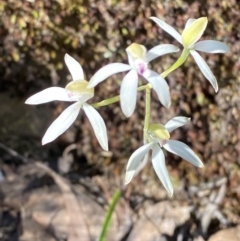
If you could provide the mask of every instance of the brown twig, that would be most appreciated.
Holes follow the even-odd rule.
[[[30,162],[28,161],[30,160],[26,160],[28,159],[18,153],[14,150],[8,147],[2,143],[0,143],[0,149],[4,150],[5,151],[11,155],[12,156],[20,160],[24,163]]]

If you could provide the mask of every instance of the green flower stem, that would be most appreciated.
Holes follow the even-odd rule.
[[[169,74],[175,70],[183,64],[186,60],[189,54],[189,50],[185,48],[184,47],[182,54],[180,56],[172,66],[161,74],[162,77],[164,78]]]
[[[144,128],[144,136],[143,141],[145,145],[147,142],[147,133],[149,126],[150,121],[151,107],[151,91],[150,89],[146,89],[145,102],[145,111]]]
[[[112,199],[112,203],[110,205],[108,210],[107,211],[102,228],[100,236],[99,241],[106,241],[107,237],[108,230],[111,222],[112,215],[115,209],[116,205],[120,199],[121,195],[121,191],[119,190],[117,190],[114,194]]]
[[[111,98],[109,98],[107,99],[100,102],[98,102],[91,105],[95,108],[96,108],[109,105],[119,101],[120,97],[119,95]]]
[[[120,100],[120,96],[119,95],[111,98],[109,98],[100,102],[94,103],[93,102],[92,107],[96,108],[109,105],[119,101]],[[146,84],[148,85],[145,85],[138,87],[137,91],[141,91],[146,89],[150,89],[152,88],[150,84]]]

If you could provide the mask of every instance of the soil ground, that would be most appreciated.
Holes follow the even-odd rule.
[[[0,240],[7,241],[96,240],[99,235],[107,208],[113,194],[117,190],[121,190],[121,199],[115,212],[107,240],[131,241],[170,240],[212,240],[239,240],[240,209],[239,205],[240,193],[240,27],[240,7],[237,0],[225,1],[160,1],[150,0],[134,1],[36,0],[0,0],[0,171]],[[185,142],[199,155],[205,164],[205,168],[198,169],[174,155],[167,154],[166,159],[167,165],[175,190],[173,197],[169,197],[159,181],[149,162],[140,174],[127,187],[123,186],[126,164],[130,155],[142,144],[142,131],[144,116],[144,93],[139,93],[136,111],[130,118],[125,118],[121,111],[119,103],[98,110],[107,124],[110,152],[104,152],[99,145],[85,115],[81,113],[74,125],[55,141],[45,146],[41,146],[41,139],[48,126],[67,107],[67,103],[55,102],[37,106],[28,106],[24,104],[25,100],[34,93],[51,86],[65,86],[71,79],[63,60],[65,52],[77,59],[83,67],[87,81],[103,65],[113,62],[127,63],[125,49],[132,41],[145,45],[148,49],[161,43],[179,44],[149,19],[150,16],[157,16],[165,21],[181,32],[188,18],[208,17],[208,26],[202,38],[223,41],[232,49],[228,54],[200,54],[208,63],[218,81],[219,91],[215,94],[212,87],[202,74],[193,59],[189,57],[185,64],[166,78],[170,87],[172,104],[169,110],[162,107],[154,93],[152,100],[151,122],[165,123],[174,116],[182,115],[191,117],[191,124],[177,130],[170,137]],[[123,74],[115,75],[96,87],[94,98],[89,102],[96,102],[118,94]],[[159,57],[151,64],[151,68],[160,73],[168,68],[178,57],[179,53]],[[139,84],[146,83],[142,79]]]

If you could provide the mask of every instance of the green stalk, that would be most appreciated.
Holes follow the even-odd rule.
[[[110,98],[107,99],[100,102],[94,103],[93,102],[92,107],[96,108],[109,105],[119,101],[120,100],[120,96],[118,94],[117,96]],[[149,84],[148,84],[138,87],[137,91],[139,92],[143,90],[151,88],[151,85]]]
[[[189,50],[185,48],[184,47],[182,54],[180,56],[172,66],[161,74],[162,77],[164,78],[169,74],[182,65],[186,60],[189,54]]]
[[[108,230],[111,222],[112,215],[115,209],[116,205],[118,202],[121,196],[121,192],[122,191],[118,190],[114,193],[112,200],[112,202],[109,207],[106,214],[102,228],[100,236],[99,241],[106,241],[107,237]]]
[[[120,97],[118,94],[117,96],[110,98],[107,99],[100,102],[99,102],[92,104],[92,107],[96,108],[109,105],[119,101]]]
[[[151,112],[151,88],[147,88],[145,94],[145,115],[144,120],[143,137],[143,143],[144,145],[148,143],[148,135],[147,130],[148,132],[149,127]],[[147,153],[144,157],[137,169],[136,173],[135,174],[139,173],[146,164],[147,163],[149,154]]]
[[[146,89],[145,100],[145,111],[144,128],[144,136],[143,141],[145,145],[147,142],[147,133],[149,126],[150,121],[151,107],[151,91],[150,89]]]

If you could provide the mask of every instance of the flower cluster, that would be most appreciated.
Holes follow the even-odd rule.
[[[217,81],[206,62],[202,58],[197,51],[202,51],[208,53],[224,53],[230,50],[227,45],[221,42],[213,40],[208,40],[198,41],[201,37],[207,25],[207,18],[203,17],[198,19],[189,19],[181,35],[172,27],[162,20],[155,17],[150,17],[156,24],[176,39],[183,47],[181,55],[171,67],[161,74],[159,74],[149,68],[149,62],[163,55],[180,51],[179,47],[169,44],[162,44],[154,47],[148,51],[143,45],[133,43],[125,49],[128,59],[128,64],[118,63],[111,63],[103,67],[96,72],[88,82],[84,78],[84,74],[81,65],[73,58],[67,54],[65,56],[65,62],[72,76],[72,80],[65,88],[55,87],[48,88],[32,96],[26,100],[26,104],[35,105],[57,100],[62,101],[75,102],[63,111],[60,115],[50,126],[43,137],[42,142],[43,145],[54,140],[69,128],[76,119],[82,108],[89,120],[100,145],[104,150],[108,151],[108,142],[106,126],[103,119],[94,107],[98,107],[111,104],[119,100],[123,112],[126,117],[130,117],[134,112],[136,105],[138,91],[146,90],[146,105],[145,122],[143,130],[144,134],[143,140],[144,145],[137,149],[131,156],[127,164],[125,180],[125,184],[129,183],[137,172],[140,165],[147,156],[151,149],[153,167],[156,173],[163,185],[171,196],[173,193],[173,187],[166,167],[164,154],[162,148],[181,157],[197,167],[203,167],[203,164],[199,157],[185,144],[179,141],[170,139],[170,133],[177,128],[187,124],[190,120],[190,118],[180,116],[173,118],[164,125],[159,123],[155,124],[150,124],[150,102],[151,88],[155,91],[162,105],[169,109],[171,102],[169,86],[164,78],[173,71],[181,66],[186,60],[190,53],[193,57],[204,76],[208,79],[216,92],[218,91],[218,86]],[[112,75],[118,73],[128,71],[122,81],[120,91],[120,95],[92,105],[85,103],[90,99],[94,97],[94,87]],[[138,88],[138,77],[142,77],[149,83]]]

